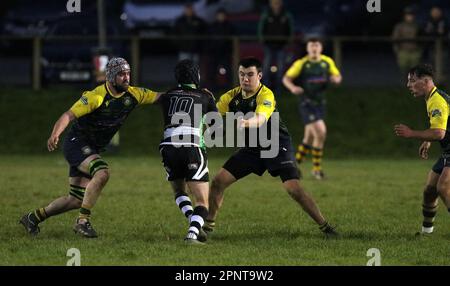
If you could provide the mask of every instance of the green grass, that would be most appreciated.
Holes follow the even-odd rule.
[[[325,166],[329,179],[322,182],[313,181],[309,175],[310,162],[302,167],[305,173],[304,186],[315,198],[327,218],[337,225],[343,237],[338,240],[325,240],[312,220],[293,202],[282,188],[279,179],[266,174],[262,178],[252,175],[236,183],[226,191],[225,202],[217,220],[217,228],[209,239],[208,245],[200,248],[184,245],[183,238],[187,229],[187,222],[176,206],[158,157],[105,157],[111,166],[112,176],[93,213],[93,224],[99,233],[99,238],[89,240],[78,237],[70,230],[76,216],[75,211],[52,218],[42,224],[39,237],[30,238],[18,223],[20,216],[27,211],[44,205],[56,197],[67,194],[67,166],[61,155],[56,154],[41,156],[0,156],[0,180],[2,193],[0,219],[2,223],[0,241],[0,265],[65,265],[67,249],[75,247],[81,250],[81,265],[365,265],[370,257],[365,256],[369,248],[380,248],[382,265],[450,265],[450,221],[448,212],[442,204],[438,213],[435,232],[432,237],[417,239],[413,236],[421,224],[421,192],[427,173],[433,162],[416,160],[325,160]],[[211,177],[216,172],[226,158],[210,157]]]

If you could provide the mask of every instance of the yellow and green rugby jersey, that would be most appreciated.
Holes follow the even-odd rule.
[[[118,97],[114,97],[105,83],[97,87],[93,90],[84,92],[81,97],[70,109],[77,118],[75,122],[72,126],[71,132],[75,135],[83,138],[97,148],[102,148],[108,144],[113,136],[117,132],[133,109],[137,106],[143,104],[149,104],[154,102],[157,97],[157,93],[153,91],[143,88],[130,86],[128,90]]]
[[[430,94],[430,95],[426,102],[427,108],[427,113],[429,118],[430,124],[430,129],[441,129],[446,130],[445,138],[439,141],[444,152],[450,152],[450,139],[448,122],[449,120],[450,110],[449,105],[450,101],[450,97],[444,92],[434,87]]]
[[[245,115],[249,112],[259,113],[265,116],[267,125],[269,138],[271,138],[270,132],[272,121],[271,115],[272,117],[273,112],[277,112],[275,98],[273,93],[269,88],[262,84],[261,84],[257,92],[253,95],[249,97],[244,97],[241,88],[237,87],[229,91],[222,95],[216,105],[221,115],[225,115],[226,112],[241,112]],[[290,136],[287,127],[279,117],[279,136]],[[247,132],[245,137],[248,141],[248,130],[246,129]],[[248,142],[246,142],[246,146],[248,146]]]
[[[340,72],[336,66],[332,58],[321,54],[320,60],[316,61],[312,61],[306,56],[294,62],[290,68],[287,71],[285,75],[290,78],[293,79],[295,84],[301,86],[305,92],[302,96],[316,104],[325,103],[324,91],[325,91],[328,85],[330,76],[340,75]]]

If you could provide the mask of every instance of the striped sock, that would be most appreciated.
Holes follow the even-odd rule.
[[[198,233],[199,235],[200,230],[204,224],[204,220],[205,220],[208,214],[208,209],[203,206],[198,206],[196,207],[195,207],[191,218],[190,219],[190,224],[186,238],[195,239],[197,239]]]
[[[312,146],[311,146],[307,144],[303,143],[298,145],[298,150],[296,153],[296,159],[298,163],[300,163],[305,159],[307,154],[311,153]]]
[[[428,233],[432,233],[434,229],[434,226],[433,226],[435,218],[437,211],[438,205],[432,206],[430,206],[422,205],[422,211],[424,219],[423,220],[422,228],[422,232]]]
[[[314,148],[313,147],[312,152],[313,160],[312,158],[313,164],[313,170],[314,172],[318,172],[322,171],[322,164],[321,166],[323,154],[323,149],[319,148]]]
[[[90,207],[86,206],[87,205],[82,205],[79,211],[78,221],[79,220],[89,220],[91,215],[91,212]]]
[[[32,212],[30,213],[29,218],[33,223],[38,224],[44,221],[48,217],[47,213],[46,213],[44,208],[39,208]]]
[[[188,218],[192,215],[193,211],[192,203],[189,197],[186,193],[180,192],[175,194],[175,201],[177,205],[183,214]]]

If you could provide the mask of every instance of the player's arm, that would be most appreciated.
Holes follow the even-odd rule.
[[[449,116],[449,107],[447,102],[440,96],[437,96],[430,99],[431,100],[427,106],[427,111],[429,115],[430,125],[429,129],[423,130],[411,130],[408,126],[401,124],[395,126],[395,131],[398,136],[406,138],[413,138],[420,139],[426,141],[440,141],[445,137],[448,118]]]
[[[248,119],[239,118],[238,124],[239,128],[257,128],[264,124],[266,121],[266,116],[260,113],[256,113],[254,116]]]
[[[424,141],[419,148],[419,156],[423,159],[428,159],[428,152],[431,146],[431,142],[427,141]]]
[[[162,93],[160,92],[156,92],[146,88],[138,87],[133,87],[129,89],[130,93],[136,98],[139,104],[139,105],[146,104],[150,104],[157,103]]]
[[[55,124],[51,135],[47,142],[48,151],[52,151],[56,149],[59,141],[59,137],[69,124],[69,123],[75,119],[90,113],[97,109],[102,103],[105,96],[94,91],[90,91],[88,92],[84,92],[80,99],[67,111],[61,116]]]
[[[414,130],[403,124],[398,124],[393,127],[397,136],[405,138],[411,138],[418,139],[426,141],[439,141],[443,139],[445,137],[446,131],[445,129],[437,128],[431,128],[424,130]]]
[[[267,120],[268,121],[275,109],[276,104],[273,92],[267,89],[265,89],[259,94],[256,100],[256,105],[255,115],[248,119],[240,119],[237,125],[241,128],[257,128],[264,124]]]
[[[341,83],[342,81],[342,76],[333,59],[329,57],[325,57],[324,55],[323,59],[328,63],[329,67],[330,82],[335,84],[337,85]]]
[[[304,91],[302,87],[297,85],[294,83],[294,79],[295,79],[299,76],[303,66],[305,59],[296,60],[293,64],[287,71],[283,77],[282,81],[284,85],[289,91],[295,95],[301,95]]]
[[[57,148],[60,136],[67,127],[71,121],[73,121],[76,117],[74,113],[70,110],[69,110],[65,112],[64,112],[56,122],[54,125],[53,130],[47,142],[47,146],[49,151],[53,151]]]

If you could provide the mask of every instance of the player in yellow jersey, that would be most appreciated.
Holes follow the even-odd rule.
[[[283,187],[288,193],[319,226],[320,230],[328,236],[334,236],[338,234],[328,223],[321,213],[313,198],[304,190],[299,181],[299,172],[296,165],[291,139],[287,129],[280,119],[274,119],[274,115],[278,115],[275,98],[273,92],[259,81],[262,79],[261,62],[255,58],[245,58],[239,62],[239,71],[240,86],[233,89],[222,95],[217,103],[217,109],[224,116],[227,112],[249,114],[253,117],[238,120],[239,127],[244,129],[249,135],[245,136],[246,140],[245,147],[241,148],[227,160],[214,178],[211,185],[208,217],[203,227],[204,231],[212,231],[215,225],[215,220],[219,209],[223,202],[225,189],[238,180],[243,178],[252,173],[260,176],[267,170],[273,177],[280,177]],[[276,154],[272,157],[264,157],[262,151],[268,148],[259,138],[253,141],[258,143],[251,145],[252,138],[250,129],[257,129],[260,133],[262,128],[268,128],[272,137],[277,136]]]
[[[418,139],[423,141],[419,149],[419,154],[421,158],[428,159],[428,151],[433,140],[439,142],[442,150],[442,154],[432,168],[428,175],[426,186],[423,193],[423,217],[422,230],[416,234],[431,234],[434,229],[433,225],[438,205],[438,199],[440,196],[449,212],[450,212],[450,137],[448,124],[450,111],[449,109],[450,97],[444,92],[436,87],[433,81],[433,70],[430,65],[422,64],[412,68],[408,74],[408,81],[407,86],[414,97],[422,97],[425,99],[430,126],[427,130],[413,130],[403,124],[399,124],[394,127],[396,135],[401,137]]]
[[[69,164],[69,180],[70,190],[69,195],[58,198],[45,207],[37,209],[23,216],[20,221],[30,235],[37,235],[40,230],[38,224],[51,216],[57,215],[75,209],[79,209],[79,214],[73,229],[77,233],[87,238],[98,237],[90,222],[91,211],[110,176],[108,163],[99,155],[122,125],[132,110],[139,105],[154,103],[160,94],[144,88],[130,86],[130,66],[124,58],[113,58],[107,63],[106,72],[107,80],[105,84],[100,85],[93,90],[84,92],[80,99],[56,121],[47,144],[49,151],[54,151],[58,146],[60,136],[72,121],[74,122],[63,143],[63,150],[65,158]]]
[[[292,66],[288,69],[283,79],[283,83],[288,90],[295,95],[299,95],[299,103],[298,108],[304,124],[304,136],[301,144],[299,144],[296,156],[297,162],[301,163],[307,154],[311,153],[313,158],[313,168],[312,173],[315,178],[319,180],[324,178],[324,174],[322,168],[322,161],[324,144],[326,139],[327,129],[324,121],[325,115],[326,99],[324,93],[330,83],[340,84],[342,80],[340,72],[331,58],[322,54],[323,47],[321,42],[317,39],[311,39],[307,41],[307,55],[304,57],[294,62]]]

